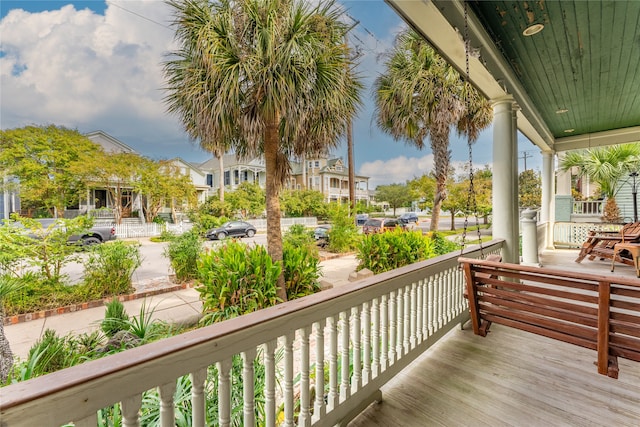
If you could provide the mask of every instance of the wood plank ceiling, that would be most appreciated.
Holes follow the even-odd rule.
[[[640,1],[541,1],[472,1],[470,5],[526,90],[555,138],[612,130],[640,125]],[[536,23],[545,25],[541,32],[530,36],[523,36],[523,30]]]

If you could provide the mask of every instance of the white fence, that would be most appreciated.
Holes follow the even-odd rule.
[[[617,231],[621,229],[623,225],[617,224],[592,223],[558,222],[554,223],[553,237],[555,247],[563,247],[567,248],[576,247],[580,248],[586,240],[588,235],[588,232],[592,230],[601,231]]]
[[[165,230],[172,232],[176,234],[181,234],[189,230],[194,226],[190,223],[183,222],[176,224],[172,224],[168,223],[164,224],[149,223],[141,224],[135,224],[131,223],[125,224],[113,225],[116,229],[116,235],[120,238],[133,238],[159,236]],[[313,217],[304,217],[302,218],[282,218],[281,225],[285,230],[294,224],[301,224],[307,227],[317,227],[317,218]],[[247,221],[256,227],[257,231],[266,231],[266,219],[256,219]]]
[[[373,401],[381,399],[381,388],[450,330],[468,318],[468,305],[463,296],[464,278],[457,262],[458,252],[422,262],[183,334],[0,389],[0,414],[3,426],[57,426],[74,420],[76,426],[97,426],[97,411],[119,402],[124,427],[147,425],[150,403],[154,405],[154,425],[174,426],[176,413],[188,407],[191,426],[202,427],[206,425],[323,426],[344,425]],[[500,252],[502,241],[497,240],[485,245],[484,254]],[[264,388],[254,387],[257,369],[264,373]],[[481,253],[477,248],[465,250],[465,256],[477,258]],[[183,393],[175,393],[178,384]],[[241,380],[233,380],[241,372]]]

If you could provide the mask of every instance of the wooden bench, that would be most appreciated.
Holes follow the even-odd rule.
[[[598,373],[618,378],[618,357],[640,362],[640,280],[630,278],[608,277],[491,261],[463,258],[458,258],[465,275],[472,326],[475,334],[485,337],[492,322],[534,333],[597,351]]]
[[[613,259],[616,255],[613,249],[617,243],[636,243],[640,242],[640,222],[626,224],[620,231],[600,231],[594,230],[590,231],[585,242],[583,244],[579,254],[575,261],[579,263],[587,256],[589,260],[600,259]],[[618,261],[630,265],[635,265],[632,259],[618,256]]]

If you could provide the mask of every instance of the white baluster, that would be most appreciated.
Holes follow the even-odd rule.
[[[410,287],[406,286],[403,290],[403,300],[404,304],[403,311],[403,354],[407,354],[410,349],[411,318],[411,314]]]
[[[162,427],[175,427],[174,404],[174,396],[176,388],[176,382],[174,381],[169,383],[159,386],[159,391],[161,404],[160,409],[160,421]]]
[[[453,298],[452,300],[453,294],[452,277],[451,270],[447,270],[444,274],[446,275],[446,285],[447,289],[446,294],[446,324],[453,318]]]
[[[415,282],[411,284],[410,299],[410,347],[411,349],[415,348],[416,344],[416,333],[418,313],[417,312],[417,286]]]
[[[232,366],[232,359],[230,358],[217,363],[218,373],[218,413],[219,425],[222,427],[228,427],[231,422],[231,394],[230,373]]]
[[[341,376],[340,397],[340,401],[343,402],[350,397],[350,331],[349,316],[348,312],[345,311],[340,313],[341,350]]]
[[[313,419],[317,421],[323,418],[326,414],[326,406],[324,398],[324,390],[325,386],[324,377],[324,331],[325,321],[321,320],[315,324],[316,330],[316,377],[315,384],[316,394]]]
[[[396,301],[395,292],[391,291],[389,295],[389,350],[389,366],[396,362],[396,340],[397,322]]]
[[[293,382],[293,342],[295,338],[295,332],[290,332],[284,335],[285,342],[284,351],[285,364],[284,368],[284,408],[285,412],[284,427],[290,427],[294,426],[294,405]]]
[[[381,359],[381,372],[385,370],[389,367],[389,323],[389,316],[388,295],[384,295],[382,296],[380,313],[381,317],[381,353],[380,351]]]
[[[141,406],[142,398],[142,394],[136,394],[138,395],[131,396],[121,401],[122,417],[124,427],[139,427],[139,411]]]
[[[373,345],[372,354],[373,352],[372,363],[372,378],[377,377],[380,373],[380,308],[379,299],[375,298],[373,301],[372,314],[373,318],[372,321],[373,323],[371,340],[372,340]]]
[[[328,409],[330,411],[336,408],[339,402],[338,385],[338,371],[337,367],[338,347],[338,336],[337,329],[338,317],[334,315],[328,318],[329,322],[329,339],[330,343],[329,360],[329,382]]]
[[[371,380],[371,310],[369,302],[364,302],[362,315],[363,335],[362,345],[363,353],[363,367],[362,384],[365,385]]]
[[[204,427],[206,419],[205,416],[205,409],[206,402],[204,394],[204,385],[207,378],[207,368],[204,368],[191,373],[190,376],[192,384],[192,394],[191,398],[192,404],[192,423],[193,427]]]
[[[242,379],[243,385],[243,418],[245,427],[255,425],[255,390],[254,367],[254,363],[256,356],[256,349],[253,348],[245,352],[242,352],[243,366],[243,375]]]
[[[420,280],[416,287],[416,305],[417,309],[416,316],[416,343],[419,344],[423,342],[424,336],[424,332],[426,324],[424,314],[425,313],[424,306],[424,291],[424,280]]]
[[[361,359],[362,355],[361,350],[362,346],[361,337],[361,318],[360,307],[352,307],[352,320],[353,328],[352,326],[353,334],[353,375],[351,389],[352,394],[361,388],[362,384],[362,361]]]
[[[395,308],[396,306],[396,320],[397,324],[396,331],[396,338],[395,345],[396,349],[395,354],[396,356],[395,361],[399,360],[403,354],[404,326],[404,295],[403,288],[399,288],[397,291]]]
[[[437,285],[438,292],[438,296],[436,299],[438,311],[437,327],[439,331],[445,323],[444,314],[445,316],[444,309],[444,281],[441,273],[437,274],[437,279],[438,287]]]
[[[301,353],[300,368],[300,412],[298,420],[298,426],[309,426],[311,421],[310,416],[310,396],[309,392],[310,388],[309,383],[309,337],[311,333],[311,327],[300,328]]]
[[[428,336],[434,335],[435,327],[435,306],[434,308],[435,291],[434,293],[435,284],[431,276],[427,285],[427,292],[428,296],[427,303],[428,327]]]
[[[276,385],[275,366],[275,350],[277,346],[277,340],[273,340],[264,344],[265,376],[265,407],[266,427],[275,427],[276,423],[276,414],[275,389]]]

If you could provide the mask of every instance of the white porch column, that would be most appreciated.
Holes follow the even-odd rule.
[[[512,117],[513,105],[513,98],[509,97],[493,100],[494,122],[493,149],[493,220],[492,225],[494,238],[500,238],[505,239],[505,245],[502,250],[503,261],[513,263],[519,263],[519,237],[515,232],[519,226],[513,222],[518,220],[517,187],[513,174],[517,169],[517,142],[514,138],[514,121]]]
[[[514,147],[514,160],[512,164],[512,175],[514,192],[512,196],[512,202],[515,207],[513,214],[512,212],[513,217],[512,221],[513,227],[513,234],[518,242],[520,234],[520,222],[519,199],[519,174],[518,151],[518,139],[517,134],[518,130],[517,125],[517,113],[520,108],[516,103],[512,103],[511,117],[512,121],[511,125],[512,137],[512,143]],[[516,259],[519,259],[519,249],[516,252]]]
[[[554,154],[551,152],[542,152],[542,175],[541,179],[542,183],[541,215],[540,219],[542,223],[546,224],[546,229],[544,247],[549,249],[553,247],[553,232],[555,201],[554,178],[555,165],[554,164]]]

